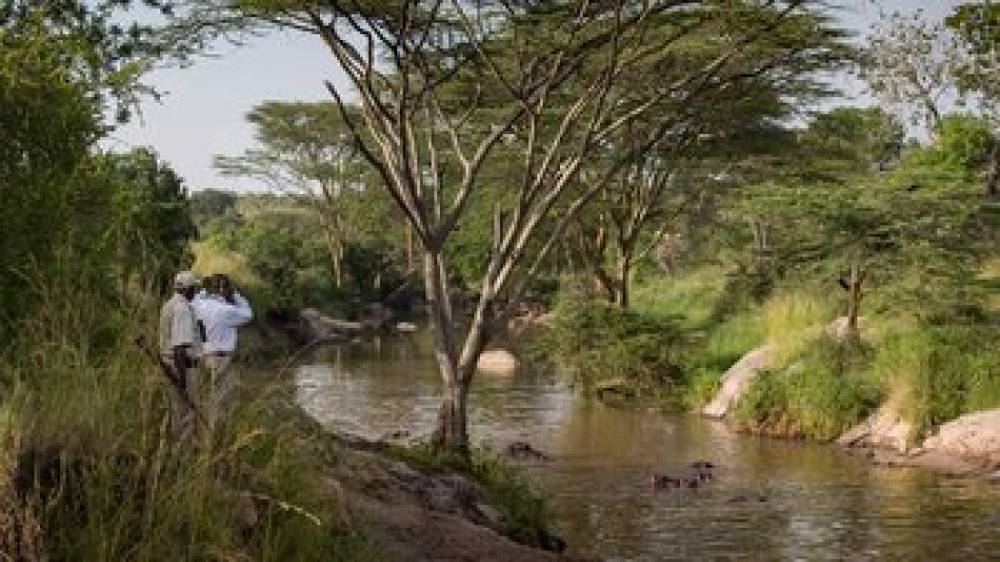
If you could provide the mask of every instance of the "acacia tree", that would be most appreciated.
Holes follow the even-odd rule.
[[[986,158],[984,190],[987,196],[1000,196],[1000,132],[996,132],[1000,124],[1000,4],[986,2],[960,5],[945,22],[959,37],[962,57],[959,63],[957,73],[958,86],[963,95],[974,97],[982,109],[981,113],[990,122],[994,129],[993,141]]]
[[[579,215],[571,238],[584,264],[593,274],[609,301],[626,308],[629,302],[629,289],[633,266],[666,239],[679,216],[702,205],[706,192],[716,179],[731,176],[755,160],[789,147],[789,136],[778,123],[825,91],[812,81],[813,70],[838,65],[837,53],[845,54],[837,34],[831,32],[828,44],[821,47],[811,37],[797,45],[787,37],[777,35],[770,38],[782,46],[783,60],[760,68],[763,72],[749,72],[724,91],[711,92],[681,106],[668,109],[679,118],[669,134],[663,136],[653,149],[641,154],[619,171],[616,178],[603,189],[587,213]],[[615,148],[624,152],[645,124],[628,126],[617,139]],[[807,18],[796,22],[801,26],[811,25]],[[760,52],[767,53],[767,45],[757,45]]]
[[[342,287],[345,245],[350,235],[343,211],[345,197],[365,189],[370,169],[356,148],[355,141],[337,106],[330,103],[297,103],[265,102],[248,113],[247,120],[255,126],[259,148],[249,149],[238,157],[216,156],[215,165],[224,175],[238,177],[253,177],[263,180],[272,188],[304,195],[307,202],[315,208],[324,230],[327,250],[336,287]],[[356,108],[346,108],[355,120],[358,116]]]
[[[955,38],[942,23],[929,21],[920,9],[911,15],[893,14],[875,26],[864,54],[862,72],[873,91],[889,106],[908,114],[914,124],[924,125],[932,136],[936,135],[942,123],[942,102],[957,91],[955,79],[959,57],[959,49]]]
[[[718,2],[705,0],[626,2],[483,2],[395,0],[391,2],[250,0],[236,3],[215,3],[194,13],[187,29],[214,29],[236,16],[319,36],[346,76],[361,107],[360,119],[350,113],[347,93],[327,82],[362,155],[377,172],[419,240],[423,256],[424,283],[432,321],[436,358],[444,383],[444,397],[433,441],[438,447],[463,454],[468,452],[467,399],[478,358],[499,323],[512,312],[530,279],[572,219],[621,169],[668,133],[677,121],[671,115],[644,131],[634,148],[606,161],[596,180],[582,190],[573,188],[582,166],[623,127],[641,118],[666,101],[677,104],[726,87],[749,69],[741,63],[757,42],[785,26],[790,17],[807,9],[808,1]],[[450,270],[445,258],[449,238],[462,221],[471,200],[479,196],[479,172],[506,142],[520,146],[518,177],[510,177],[510,194],[494,215],[493,241],[470,322],[462,323],[455,315],[449,297]],[[615,88],[634,70],[657,60],[676,63],[684,70],[640,97]],[[687,67],[689,38],[710,35],[696,64]],[[778,52],[757,64],[765,66],[784,55]]]

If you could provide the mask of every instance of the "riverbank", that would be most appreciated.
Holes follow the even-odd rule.
[[[249,559],[265,561],[499,560],[557,560],[558,555],[511,540],[547,536],[542,517],[524,518],[510,498],[527,498],[523,482],[498,461],[492,474],[420,465],[384,445],[333,434],[306,416],[297,405],[287,359],[258,358],[254,375],[240,362],[244,384],[228,422],[212,431],[200,425],[196,439],[179,443],[170,426],[171,390],[156,367],[127,339],[140,328],[125,323],[118,342],[110,342],[95,356],[85,346],[49,348],[47,354],[20,354],[20,360],[6,363],[3,380],[10,383],[0,403],[0,552],[17,560],[154,561],[169,559]],[[247,353],[257,345],[249,339],[262,335],[248,331]]]
[[[548,326],[538,326],[535,342],[527,342],[527,356],[543,357],[582,388],[604,399],[672,404],[725,420],[737,432],[824,442],[842,441],[888,458],[893,450],[900,456],[884,462],[903,465],[924,462],[930,467],[952,465],[950,472],[992,474],[994,461],[984,461],[990,454],[971,455],[972,467],[954,447],[931,455],[925,441],[955,419],[1000,407],[1000,303],[970,291],[959,301],[927,307],[920,314],[884,309],[860,319],[860,338],[848,334],[846,317],[838,317],[839,296],[808,285],[782,288],[760,302],[749,295],[724,272],[710,269],[675,278],[655,278],[637,283],[633,306],[624,311],[578,289],[560,295]],[[996,267],[983,272],[983,287],[997,279]]]

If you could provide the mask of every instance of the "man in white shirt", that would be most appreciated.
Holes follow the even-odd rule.
[[[159,329],[159,350],[165,363],[170,366],[179,385],[187,395],[188,401],[173,394],[173,428],[179,440],[186,441],[191,433],[196,415],[190,405],[198,402],[198,390],[199,384],[196,365],[202,354],[202,341],[192,303],[200,282],[197,276],[188,270],[176,274],[174,282],[174,293],[161,309]]]
[[[203,325],[205,338],[204,351],[204,363],[212,378],[212,391],[209,411],[210,425],[214,425],[219,414],[225,411],[236,386],[234,378],[227,372],[237,345],[237,328],[252,320],[253,314],[247,300],[234,289],[228,277],[221,274],[215,274],[206,279],[206,289],[195,298],[193,305],[198,321]]]

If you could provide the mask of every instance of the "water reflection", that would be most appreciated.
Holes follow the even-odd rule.
[[[575,553],[611,560],[728,559],[767,560],[857,560],[1000,559],[1000,489],[988,483],[940,478],[923,470],[875,468],[827,446],[736,436],[719,424],[677,413],[669,414],[647,409],[617,409],[574,397],[571,391],[550,377],[522,373],[515,377],[477,376],[471,398],[472,436],[498,446],[523,438],[556,458],[552,462],[526,465],[525,470],[551,498],[558,526]],[[305,410],[331,427],[372,438],[403,427],[419,434],[429,432],[436,415],[440,386],[426,335],[419,335],[330,350],[298,372],[298,400]],[[652,470],[681,474],[692,460],[708,459],[719,465],[716,479],[702,489],[653,493],[648,482]]]

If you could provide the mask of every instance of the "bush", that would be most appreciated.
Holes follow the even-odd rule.
[[[597,385],[611,381],[621,381],[632,390],[656,392],[678,381],[680,373],[678,366],[680,332],[674,320],[626,310],[598,301],[587,300],[571,293],[561,296],[555,308],[555,323],[535,344],[536,351],[554,358],[559,365],[569,369],[586,389],[592,389]]]
[[[834,309],[830,301],[812,293],[800,291],[781,293],[768,300],[763,306],[760,312],[761,327],[766,342],[776,347],[776,364],[780,366],[788,366],[792,360],[801,355],[822,336],[824,327],[834,314]]]
[[[896,400],[901,414],[915,426],[915,430],[920,432],[969,412],[1000,406],[1000,354],[997,350],[997,338],[990,325],[966,327],[950,325],[936,327],[924,326],[890,335],[878,349],[871,367],[872,377]]]
[[[785,370],[764,372],[753,382],[747,394],[739,403],[734,413],[734,418],[739,428],[749,431],[822,440],[834,439],[857,422],[877,405],[880,397],[879,390],[861,375],[867,352],[855,344],[840,344],[823,338],[806,350]]]

